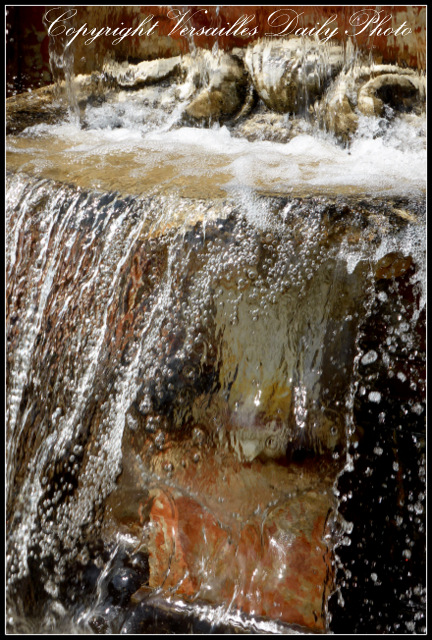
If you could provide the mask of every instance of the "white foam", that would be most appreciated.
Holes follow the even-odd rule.
[[[176,172],[188,176],[211,175],[215,165],[228,176],[225,185],[228,189],[234,187],[267,188],[277,192],[288,192],[293,188],[301,187],[328,190],[353,187],[368,194],[399,195],[425,191],[426,181],[425,117],[415,116],[395,118],[390,124],[382,119],[361,117],[357,135],[349,148],[343,148],[329,135],[317,131],[314,135],[302,134],[285,143],[262,141],[250,141],[232,136],[226,125],[211,128],[187,127],[167,130],[167,113],[154,107],[152,123],[145,119],[145,109],[135,104],[126,106],[121,102],[121,112],[118,104],[86,109],[88,128],[82,129],[71,123],[31,126],[23,134],[29,141],[33,153],[41,155],[47,161],[46,150],[50,140],[61,143],[60,153],[68,158],[85,159],[129,152],[134,152],[134,172],[141,166],[144,176],[147,168],[175,163]],[[46,142],[41,148],[34,144],[42,139]],[[14,146],[9,139],[9,149]]]

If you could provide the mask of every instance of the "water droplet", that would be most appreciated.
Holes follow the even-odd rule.
[[[192,440],[195,445],[200,446],[204,443],[205,437],[203,430],[197,427],[196,426],[193,430],[192,435]]]
[[[372,363],[376,361],[378,357],[378,355],[375,350],[371,350],[362,357],[361,361],[363,365],[371,364]]]
[[[411,411],[417,414],[417,415],[421,415],[421,414],[424,410],[424,406],[419,403],[417,403],[412,406]]]
[[[163,432],[159,432],[155,439],[155,444],[158,450],[163,450],[163,448],[165,441],[165,435]]]
[[[370,401],[376,403],[380,403],[381,399],[381,393],[379,392],[374,391],[369,393],[368,397]]]
[[[377,455],[381,456],[383,454],[383,450],[380,446],[376,446],[374,449],[374,453]]]

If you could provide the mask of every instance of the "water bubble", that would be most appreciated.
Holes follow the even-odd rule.
[[[354,523],[352,522],[346,521],[343,523],[343,527],[347,534],[351,534],[354,528]]]
[[[369,393],[368,397],[370,401],[376,403],[380,403],[381,399],[381,393],[376,391],[374,391]]]
[[[151,433],[155,433],[157,428],[157,425],[155,419],[152,417],[151,417],[147,419],[145,427],[146,432]]]
[[[408,630],[408,631],[413,632],[415,631],[415,623],[411,621],[407,621],[409,622],[405,622],[405,625]]]
[[[423,507],[418,501],[414,506],[414,510],[416,514],[421,515],[424,511]]]
[[[383,450],[380,446],[376,446],[374,449],[374,453],[377,455],[381,456],[383,454]]]
[[[202,446],[202,443],[203,445],[205,439],[205,435],[202,429],[196,427],[193,429],[192,436],[192,440],[195,445]]]
[[[370,364],[376,361],[378,357],[378,355],[375,350],[371,350],[362,357],[361,362],[365,365]]]
[[[417,415],[421,415],[421,414],[424,410],[424,409],[423,405],[419,403],[416,403],[412,406],[411,411],[413,412],[417,414]]]
[[[350,538],[348,536],[344,536],[341,541],[341,545],[346,546],[350,546],[352,542]]]
[[[163,449],[165,442],[165,435],[163,432],[159,432],[155,438],[155,444],[158,450],[163,450]]]

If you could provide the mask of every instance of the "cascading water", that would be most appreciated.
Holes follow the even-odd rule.
[[[7,537],[8,625],[10,632],[136,633],[219,632],[298,633],[329,631],[422,632],[424,625],[424,509],[425,491],[424,408],[425,293],[424,112],[367,114],[352,109],[357,128],[346,147],[320,127],[320,105],[305,118],[274,114],[255,96],[242,116],[205,128],[191,126],[204,107],[224,83],[245,81],[238,71],[242,56],[229,61],[217,50],[204,60],[205,74],[197,79],[201,56],[159,64],[157,85],[145,86],[144,67],[116,68],[110,62],[97,82],[81,79],[80,119],[20,125],[13,113],[7,144]],[[325,87],[331,106],[335,63],[323,64],[319,83],[308,81],[308,59],[304,47],[299,61],[302,109]],[[253,75],[267,53],[251,52],[249,72]],[[283,130],[284,144],[275,140]]]

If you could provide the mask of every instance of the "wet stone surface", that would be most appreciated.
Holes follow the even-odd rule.
[[[350,546],[338,549],[341,564],[341,594],[345,602],[343,609],[334,602],[334,621],[332,627],[336,633],[349,622],[356,633],[424,633],[426,624],[426,606],[424,586],[425,564],[426,433],[425,422],[425,309],[418,313],[420,291],[412,282],[415,269],[413,264],[390,255],[378,270],[375,297],[361,331],[360,343],[362,355],[358,370],[359,380],[354,407],[354,421],[362,429],[353,451],[355,473],[342,476],[339,485],[342,494],[351,498],[339,507],[346,520],[356,522],[350,537]],[[354,618],[351,613],[355,601],[358,615]]]
[[[74,77],[72,51],[58,38],[50,54],[58,84],[7,100],[7,356],[7,630],[13,633],[389,633],[425,632],[425,181],[425,75],[412,68],[380,63],[353,47],[306,38],[262,39],[224,53],[217,43],[211,52],[192,47],[187,56],[157,37],[140,39],[157,55],[177,54],[168,59],[104,60],[92,75]]]
[[[424,201],[420,199],[298,198],[253,195],[253,201],[188,201],[179,197],[128,197],[85,190],[13,174],[8,177],[8,419],[8,585],[11,628],[59,630],[68,623],[98,633],[179,632],[226,632],[233,628],[259,632],[261,621],[277,633],[283,628],[328,631],[327,599],[337,586],[347,605],[333,614],[330,631],[352,623],[358,612],[357,589],[361,592],[363,610],[355,628],[364,630],[366,614],[379,615],[368,601],[391,585],[394,605],[411,580],[405,608],[421,614],[422,494],[424,304],[422,287]],[[386,570],[392,557],[408,561],[393,572]]]

